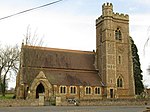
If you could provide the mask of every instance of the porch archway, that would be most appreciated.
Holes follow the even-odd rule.
[[[39,98],[39,93],[44,93],[45,91],[45,89],[42,83],[41,83],[37,86],[36,91],[36,98]]]
[[[50,83],[43,72],[41,70],[39,73],[33,81],[30,88],[31,94],[30,92],[30,97],[33,98],[38,98],[39,97],[38,94],[40,93],[44,93],[45,97],[45,99],[49,99],[49,97],[51,97],[53,93],[52,85]]]

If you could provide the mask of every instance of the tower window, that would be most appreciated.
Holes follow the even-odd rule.
[[[87,94],[91,94],[91,87],[86,87],[85,90],[86,95]]]
[[[118,56],[118,64],[121,64],[122,62],[121,56]]]
[[[123,87],[123,80],[119,75],[119,78],[117,80],[117,87]]]
[[[115,32],[115,39],[118,40],[122,40],[122,36],[121,32],[119,28],[117,28],[117,30]]]

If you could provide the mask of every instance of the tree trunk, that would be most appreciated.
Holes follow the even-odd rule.
[[[1,84],[2,86],[1,85],[2,89],[2,96],[5,96],[5,84]]]
[[[2,77],[1,76],[2,68],[0,66],[0,95],[2,92]]]
[[[2,86],[3,84],[2,89],[2,96],[5,96],[6,88],[6,76],[8,72],[10,67],[9,66],[4,76],[3,81],[3,82]]]

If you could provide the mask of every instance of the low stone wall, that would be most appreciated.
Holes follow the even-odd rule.
[[[128,99],[130,100],[121,99],[123,100],[119,99],[110,100],[106,99],[108,100],[80,100],[78,104],[77,102],[77,105],[82,106],[128,106],[137,105],[135,106],[140,105],[150,105],[150,99]],[[25,106],[39,106],[39,99],[30,99],[26,100],[20,99],[3,99],[5,100],[0,100],[0,107],[10,107]],[[62,101],[60,105],[61,106],[67,106],[74,105],[74,103],[69,103],[65,100],[66,101]],[[47,106],[52,104],[48,101],[49,103],[47,103]]]
[[[4,99],[0,100],[0,107],[11,107],[24,106],[38,106],[39,104],[39,100],[37,99],[31,99],[27,100],[19,99]]]
[[[124,106],[128,105],[126,106],[131,105],[129,106],[134,105],[145,105],[150,104],[150,101],[148,100],[102,100],[100,101],[82,101],[81,100],[80,105],[93,105],[97,106],[95,105],[102,106],[117,106],[115,105],[120,106]]]
[[[106,99],[108,100],[80,100],[79,103],[80,106],[128,106],[137,105],[135,106],[140,105],[150,105],[150,99],[116,99],[112,100]],[[61,105],[73,105],[71,104],[70,104],[66,101],[65,101],[61,103],[63,104]]]

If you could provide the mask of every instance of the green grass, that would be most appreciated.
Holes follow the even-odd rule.
[[[0,95],[0,99],[12,99],[14,95],[15,94],[7,94],[4,96]]]

